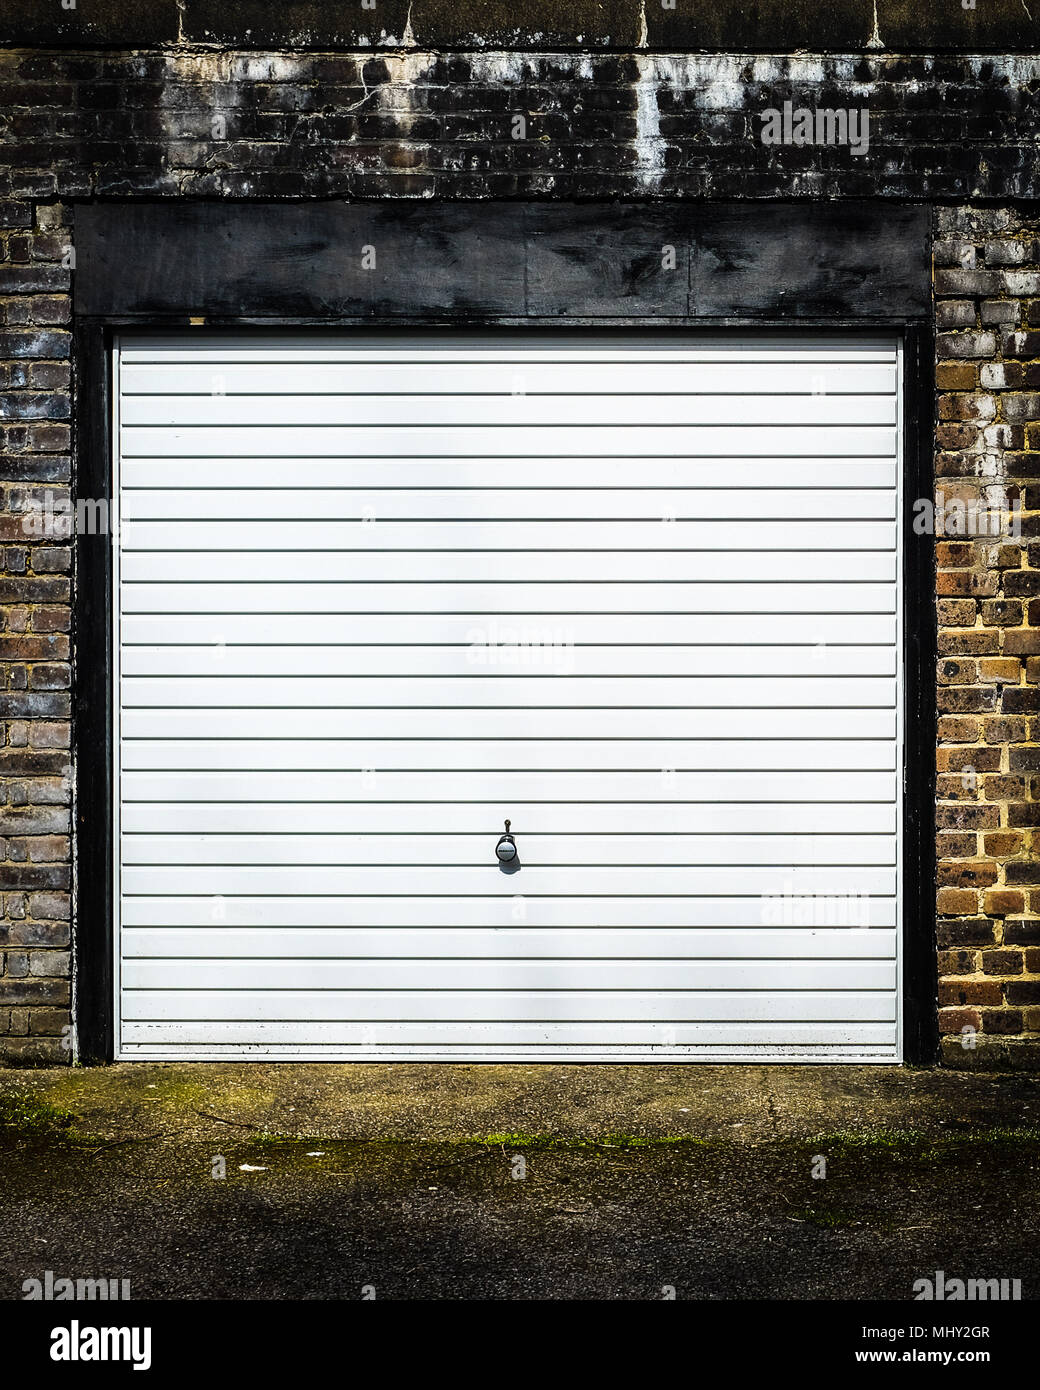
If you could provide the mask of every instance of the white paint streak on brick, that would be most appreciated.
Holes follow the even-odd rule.
[[[689,60],[674,58],[669,60],[674,67],[685,67],[684,82],[686,87],[696,92],[698,104],[702,109],[718,111],[739,111],[744,108],[746,97],[746,86],[743,75],[748,61],[737,55],[722,54],[718,55],[695,55]],[[774,78],[779,75],[777,60],[766,58],[765,62],[771,64]]]
[[[884,45],[879,32],[879,28],[877,6],[877,0],[874,0],[873,9],[873,23],[872,32],[868,40],[866,45],[868,49],[882,49]]]
[[[466,55],[470,65],[471,80],[483,86],[498,83],[519,85],[525,83],[546,80],[542,71],[543,64],[551,62],[554,68],[570,65],[576,76],[591,77],[591,61],[586,58],[579,59],[578,55],[555,55],[527,54],[512,51],[506,52],[502,51]]]
[[[367,90],[364,101],[374,96],[375,102],[370,108],[392,115],[399,124],[402,137],[409,139],[412,119],[426,113],[421,102],[417,100],[417,91],[431,84],[437,55],[431,52],[412,49],[393,54],[386,54],[383,59],[389,73],[389,81]],[[432,197],[432,187],[422,195]]]
[[[643,191],[651,191],[659,185],[664,175],[663,153],[664,145],[660,131],[660,113],[657,100],[658,79],[656,59],[652,56],[640,53],[634,55],[638,75],[635,85],[636,107],[636,130],[634,144],[637,156],[636,177]]]

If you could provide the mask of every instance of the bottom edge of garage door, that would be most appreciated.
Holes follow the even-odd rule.
[[[633,1063],[653,1062],[744,1063],[846,1063],[899,1065],[903,1060],[895,1047],[822,1046],[762,1047],[714,1047],[690,1045],[651,1048],[623,1047],[590,1049],[578,1047],[429,1048],[316,1046],[278,1047],[259,1045],[250,1047],[238,1046],[130,1045],[124,1045],[116,1054],[116,1061],[244,1061],[297,1062],[305,1060],[386,1062],[497,1063],[525,1062],[558,1063],[596,1062]]]

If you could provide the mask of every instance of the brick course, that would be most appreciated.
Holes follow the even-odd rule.
[[[4,721],[0,760],[0,1055],[14,1061],[68,1061],[71,888],[71,550],[61,537],[26,533],[26,512],[47,493],[69,495],[75,448],[71,364],[72,201],[86,198],[805,198],[912,198],[934,202],[934,283],[937,338],[936,479],[944,501],[1022,507],[1020,537],[937,537],[938,707],[937,895],[940,1017],[948,1063],[1040,1062],[1040,873],[1032,839],[1040,824],[1040,406],[1040,112],[1040,58],[1031,56],[908,56],[884,52],[807,56],[626,53],[244,52],[183,46],[158,51],[0,51],[0,718]],[[762,145],[758,116],[784,102],[870,109],[870,150]]]

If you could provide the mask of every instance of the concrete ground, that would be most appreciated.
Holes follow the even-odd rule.
[[[1021,1278],[1023,1300],[1040,1295],[1040,1075],[853,1067],[793,1067],[137,1063],[106,1068],[0,1072],[0,1298],[19,1299],[27,1277],[126,1278],[135,1299],[357,1299],[370,1284],[380,1299],[659,1299],[668,1285],[679,1299],[911,1298],[913,1280],[942,1269],[949,1278]]]

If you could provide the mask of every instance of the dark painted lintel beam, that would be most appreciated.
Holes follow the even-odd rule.
[[[161,321],[180,316],[227,322],[280,319],[473,322],[534,319],[645,319],[665,321],[904,321],[925,319],[930,311],[928,207],[874,203],[563,204],[386,202],[381,204],[178,202],[80,205],[75,213],[74,311],[91,317]]]

